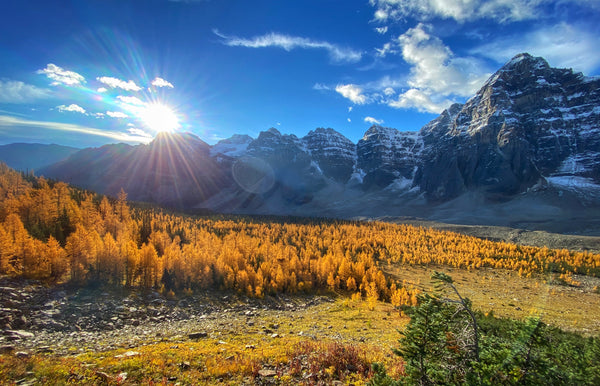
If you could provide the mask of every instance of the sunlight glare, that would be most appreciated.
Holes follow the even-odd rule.
[[[152,103],[147,105],[139,115],[145,125],[156,133],[165,132],[174,132],[179,126],[179,121],[173,110],[164,104],[156,103]]]

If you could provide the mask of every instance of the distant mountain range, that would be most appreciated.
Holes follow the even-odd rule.
[[[520,53],[497,71],[465,105],[454,104],[417,132],[408,132],[375,125],[356,144],[334,130],[319,128],[300,138],[271,129],[260,133],[257,139],[238,134],[211,147],[193,134],[160,134],[148,145],[131,146],[122,144],[84,149],[42,169],[38,173],[112,195],[124,188],[132,200],[144,200],[181,208],[203,208],[220,212],[307,215],[346,217],[415,216],[450,222],[503,225],[566,232],[600,234],[600,78],[588,78],[569,69],[552,69],[544,59]]]
[[[12,168],[17,170],[26,171],[36,171],[41,168],[63,160],[81,149],[53,144],[49,145],[32,143],[14,143],[7,145],[0,145],[0,160]]]

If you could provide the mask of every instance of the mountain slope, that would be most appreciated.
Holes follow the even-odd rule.
[[[21,171],[36,170],[60,161],[68,157],[81,149],[53,144],[16,143],[5,145],[0,145],[0,161],[4,162],[10,167]]]
[[[174,134],[160,133],[150,144],[133,146],[124,144],[106,145],[99,148],[86,149],[74,154],[64,161],[41,170],[40,173],[107,194],[116,195],[122,187],[132,200],[148,201],[176,207],[190,207],[209,198],[231,182],[213,157],[209,157],[210,146],[192,134]]]

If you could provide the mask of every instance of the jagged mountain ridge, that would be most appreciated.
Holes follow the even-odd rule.
[[[495,73],[474,96],[463,105],[454,104],[417,132],[408,132],[374,125],[356,144],[331,128],[317,128],[301,138],[271,129],[263,132],[256,138],[238,135],[210,146],[191,134],[163,134],[146,146],[107,145],[98,149],[85,149],[63,162],[44,170],[48,175],[111,194],[122,186],[134,200],[144,200],[183,207],[198,207],[227,212],[347,216],[359,215],[403,214],[454,213],[449,206],[461,197],[476,192],[479,198],[464,201],[467,209],[477,201],[482,209],[490,202],[502,202],[545,189],[561,195],[563,191],[574,193],[574,202],[598,206],[600,202],[600,79],[588,78],[571,70],[551,68],[544,59],[520,53]],[[544,196],[562,211],[551,194]]]
[[[463,106],[454,105],[421,130],[425,143],[423,163],[416,181],[430,199],[446,199],[453,198],[471,188],[482,187],[491,192],[504,195],[512,195],[523,191],[539,182],[541,177],[545,182],[560,174],[562,170],[573,177],[586,178],[588,182],[600,183],[600,79],[591,79],[571,70],[551,68],[545,60],[520,53],[491,77],[476,95]],[[569,171],[565,170],[573,161],[577,166]]]

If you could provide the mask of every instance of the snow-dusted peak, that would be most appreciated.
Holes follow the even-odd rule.
[[[385,127],[378,125],[372,125],[365,133],[361,140],[366,141],[374,137],[386,137],[391,138],[397,136],[400,131],[394,128]]]
[[[320,127],[310,131],[307,135],[308,136],[317,136],[315,135],[324,136],[329,136],[344,137],[342,134],[331,128],[322,128]]]
[[[253,138],[247,135],[242,135],[236,134],[231,137],[220,141],[216,145],[212,146],[210,152],[211,156],[215,156],[219,154],[226,155],[232,157],[239,157],[245,154],[248,146],[253,140]]]
[[[272,134],[273,134],[277,136],[281,136],[281,132],[275,128],[272,127],[270,128],[265,132]]]
[[[544,58],[540,57],[535,57],[527,53],[520,53],[515,56],[503,66],[500,70],[503,71],[509,71],[513,70],[518,67],[538,70],[541,69],[549,69],[550,67],[548,63]]]
[[[333,145],[341,143],[345,145],[355,146],[352,142],[342,134],[331,128],[319,128],[310,131],[306,136],[301,139],[306,144],[309,149],[314,146],[311,145],[317,143],[322,144],[331,144]]]
[[[343,135],[331,128],[317,128],[302,138],[302,142],[307,150],[318,164],[323,173],[328,177],[332,178],[341,182],[345,182],[349,179],[353,169],[356,157],[356,145]]]

